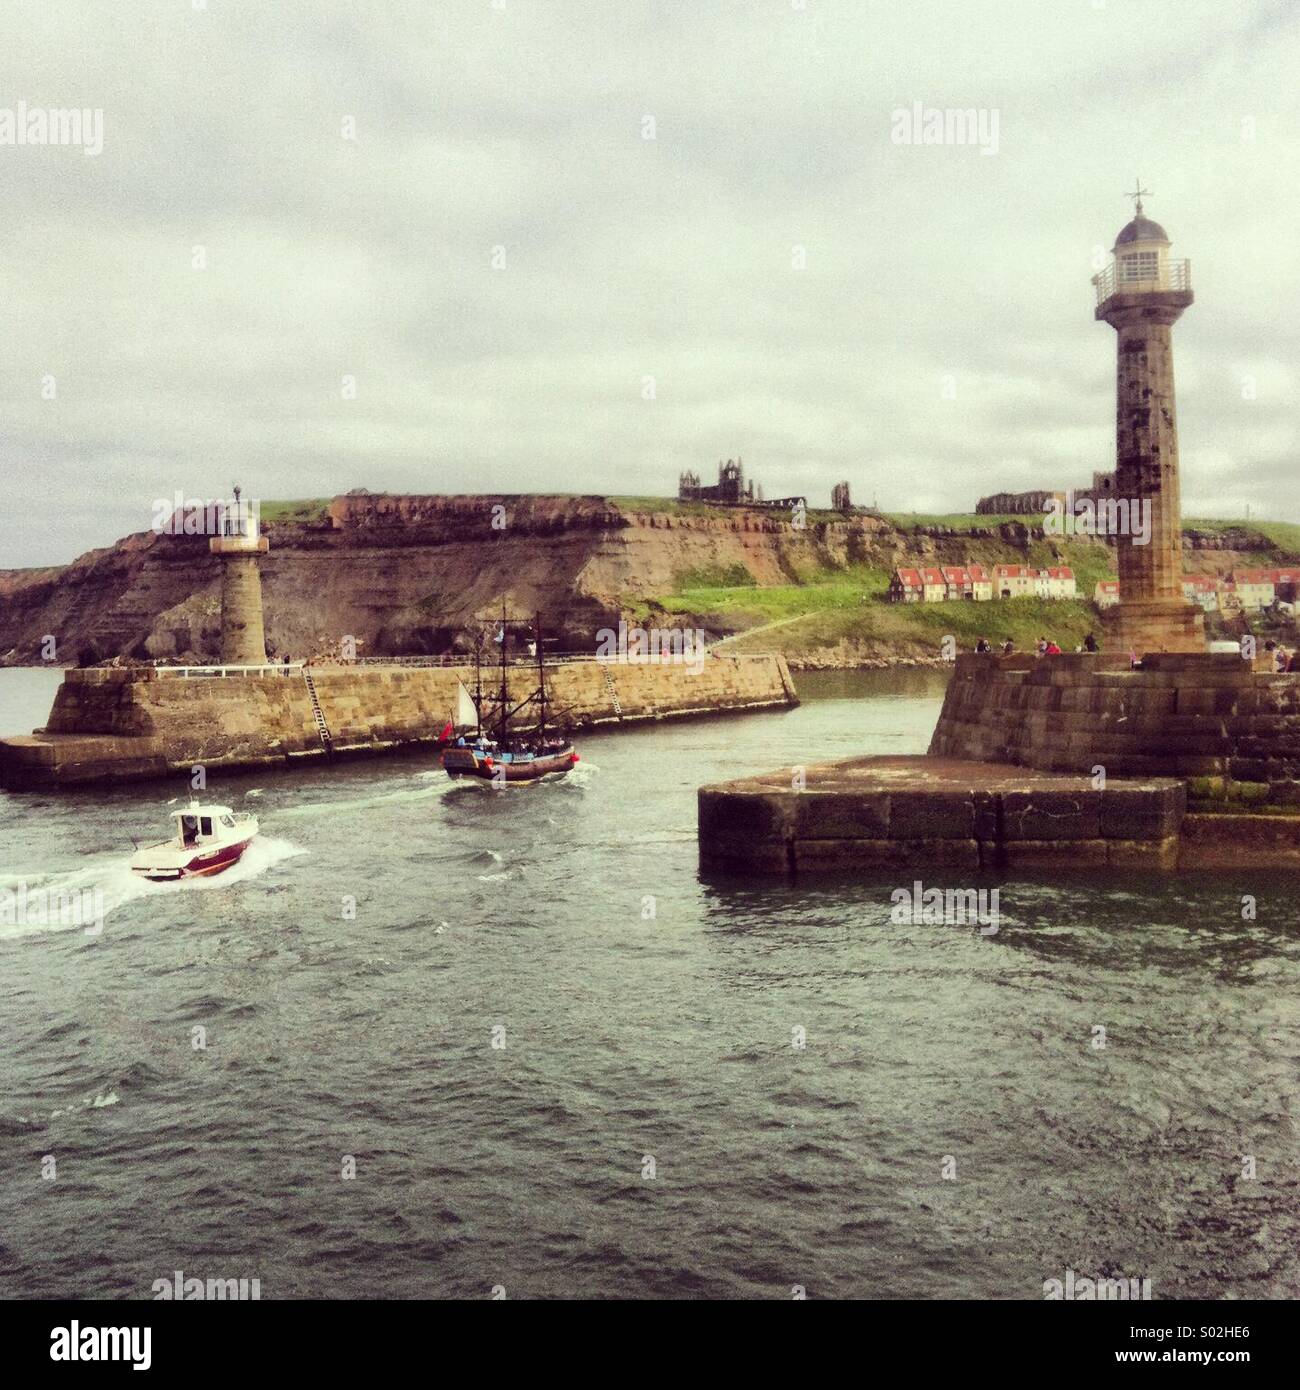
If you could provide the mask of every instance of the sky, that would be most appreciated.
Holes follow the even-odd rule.
[[[1135,179],[1191,272],[1196,301],[1174,330],[1185,514],[1298,520],[1300,4],[1287,0],[349,0],[6,0],[0,91],[0,568],[57,564],[151,524],[159,497],[226,497],[233,482],[258,499],[324,497],[345,491],[671,493],[687,467],[714,481],[718,460],[739,455],[769,496],[802,493],[821,506],[839,479],[888,510],[967,512],[989,491],[1084,485],[1114,461],[1114,330],[1094,321],[1091,279],[1131,212]],[[88,118],[81,146],[4,143],[21,106],[103,112],[99,151]],[[984,143],[902,144],[900,117],[917,106],[978,111]]]

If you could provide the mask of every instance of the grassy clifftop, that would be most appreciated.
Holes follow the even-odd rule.
[[[830,665],[935,658],[946,636],[968,650],[981,636],[996,644],[1010,639],[1024,649],[1045,633],[1069,651],[1100,624],[1091,598],[1098,580],[1114,576],[1113,551],[1086,538],[1027,541],[1023,529],[1039,517],[895,513],[863,526],[859,544],[837,550],[817,543],[816,535],[843,530],[840,514],[815,508],[807,513],[807,542],[793,545],[774,533],[742,542],[730,538],[693,559],[670,560],[669,542],[636,555],[637,589],[607,597],[631,618],[691,623],[726,636],[729,650],[780,650],[798,665]],[[1075,572],[1080,597],[1072,602],[1022,599],[974,604],[892,605],[885,598],[893,568],[903,564],[1021,563],[1037,567],[1068,564]],[[1228,550],[1201,551],[1189,567],[1207,570],[1300,561],[1300,524],[1264,521],[1187,519],[1186,530],[1210,537],[1256,533],[1272,546],[1240,555]],[[607,497],[609,505],[654,527],[654,517],[669,517],[689,530],[700,518],[714,524],[733,514],[703,503],[648,496]],[[312,523],[324,520],[329,498],[262,502],[262,517],[267,522]]]
[[[921,564],[1020,563],[1042,568],[1063,563],[1074,569],[1080,598],[1068,601],[1023,598],[990,602],[898,605],[886,601],[893,564],[865,565],[801,574],[798,583],[763,587],[729,580],[709,583],[711,576],[683,575],[675,590],[645,607],[692,620],[712,631],[730,632],[725,650],[781,650],[795,665],[812,666],[936,658],[945,637],[954,637],[960,649],[969,650],[981,636],[995,644],[1011,639],[1024,650],[1045,634],[1070,651],[1091,631],[1100,636],[1100,617],[1091,600],[1097,581],[1115,576],[1113,551],[1085,538],[1030,542],[1025,548],[985,536],[962,538],[961,533],[997,528],[1002,522],[1027,519],[972,515],[928,516],[897,514],[885,518],[900,530],[904,545],[915,528],[959,533],[944,544],[942,556],[916,556]],[[1274,543],[1271,549],[1240,556],[1230,551],[1207,552],[1221,568],[1293,563],[1300,559],[1300,525],[1188,520],[1187,529],[1215,535],[1230,531],[1255,531]]]

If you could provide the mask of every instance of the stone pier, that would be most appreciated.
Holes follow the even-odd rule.
[[[1174,779],[1136,780],[1099,788],[1089,779],[1030,772],[1011,766],[936,758],[895,756],[863,758],[771,773],[699,790],[700,857],[707,868],[782,875],[816,872],[991,871],[1063,868],[1171,869],[1176,866],[1187,791]]]
[[[287,767],[333,755],[362,755],[432,746],[456,709],[458,681],[472,689],[474,677],[470,667],[313,666],[312,681],[328,735],[328,747],[317,724],[302,667],[272,667],[244,675],[184,674],[164,668],[66,670],[46,726],[31,735],[0,739],[0,787],[49,787],[166,776],[201,764],[208,768]],[[574,661],[547,664],[547,686],[551,702],[575,730],[629,726],[673,718],[783,709],[799,703],[785,659],[774,655],[709,656],[699,669],[673,663]],[[533,688],[535,669],[529,666],[509,668],[511,700],[523,699]]]
[[[709,869],[760,874],[850,873],[870,877],[905,870],[1008,872],[1105,868],[1147,871],[1300,868],[1300,676],[1272,674],[1230,654],[1152,653],[1134,670],[1126,657],[1078,654],[1052,657],[969,655],[959,656],[927,756],[865,758],[769,773],[700,789],[698,811],[701,863]]]

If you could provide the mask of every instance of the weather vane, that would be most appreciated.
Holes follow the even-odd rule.
[[[1143,211],[1142,196],[1150,196],[1150,190],[1142,187],[1140,177],[1135,180],[1136,186],[1134,191],[1124,195],[1135,199],[1135,215],[1141,215]]]

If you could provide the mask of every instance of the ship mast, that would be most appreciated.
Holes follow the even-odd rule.
[[[481,738],[483,733],[482,722],[482,703],[483,699],[481,662],[483,638],[483,631],[479,625],[475,638],[475,685],[474,702],[476,717],[476,736]]]
[[[509,705],[506,652],[507,642],[507,627],[506,606],[503,599],[502,609],[500,643],[501,648],[500,669],[500,707],[501,713],[498,725],[497,738],[498,742],[504,743],[508,732],[508,724],[510,712]]]
[[[535,638],[537,662],[539,715],[538,719],[537,736],[539,749],[545,738],[546,728],[546,693],[544,667],[543,638],[540,612],[535,615]]]

